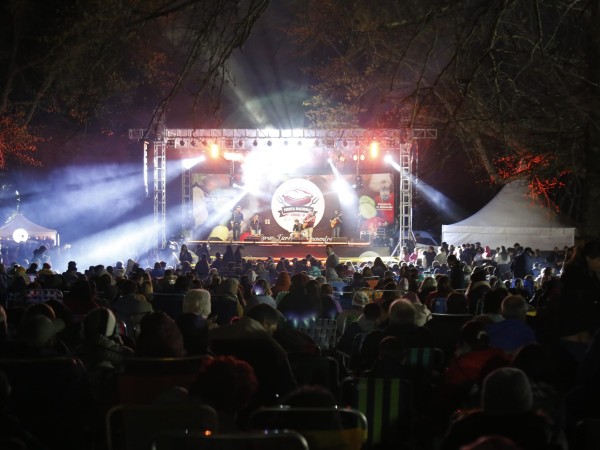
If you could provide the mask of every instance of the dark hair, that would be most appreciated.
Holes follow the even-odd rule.
[[[473,350],[477,350],[487,348],[489,343],[489,337],[485,330],[485,325],[482,321],[476,320],[472,320],[465,323],[462,327],[459,335],[458,344],[468,344]]]
[[[244,361],[231,356],[217,356],[205,361],[200,369],[195,382],[190,387],[190,395],[220,411],[233,413],[239,411],[249,404],[258,387],[258,382],[254,371],[251,365]]]
[[[367,320],[375,320],[379,318],[381,314],[381,308],[380,304],[376,303],[367,303],[364,307],[363,312],[363,314]]]
[[[448,314],[464,314],[468,313],[468,301],[467,297],[463,294],[458,292],[453,292],[448,295],[446,302],[447,310]]]
[[[278,322],[278,312],[272,306],[262,303],[264,304],[258,304],[251,307],[245,312],[245,316],[253,319],[261,323],[266,322],[270,324],[274,324]]]
[[[162,312],[154,312],[144,316],[140,323],[140,333],[137,339],[136,346],[136,355],[147,357],[180,357],[186,354],[183,337],[179,328],[174,320],[166,314]]]
[[[492,290],[485,293],[482,299],[483,304],[482,309],[482,314],[500,314],[502,301],[509,295],[509,291],[504,288],[497,288]]]

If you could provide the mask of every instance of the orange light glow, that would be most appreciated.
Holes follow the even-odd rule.
[[[219,146],[215,143],[216,144],[212,144],[210,150],[210,155],[212,159],[218,158],[219,154]]]
[[[379,145],[378,143],[374,141],[375,142],[371,142],[370,147],[370,155],[371,159],[374,159],[378,157],[379,153]]]

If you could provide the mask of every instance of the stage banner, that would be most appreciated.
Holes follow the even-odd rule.
[[[264,180],[259,188],[232,185],[229,174],[214,174],[192,173],[192,214],[194,223],[193,240],[206,240],[229,241],[232,237],[233,210],[240,205],[243,218],[241,226],[240,240],[253,236],[252,241],[286,241],[308,239],[308,229],[312,224],[312,240],[316,242],[331,242],[335,235],[333,227],[338,226],[337,236],[348,238],[349,242],[368,241],[383,230],[392,236],[396,213],[395,191],[392,174],[363,174],[358,181],[355,175],[336,176],[332,175],[313,175],[273,181]]]

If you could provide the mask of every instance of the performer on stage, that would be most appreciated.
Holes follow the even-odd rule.
[[[343,222],[341,217],[342,213],[337,210],[335,210],[332,218],[330,221],[330,225],[332,229],[332,237],[336,238],[341,236],[342,224]]]
[[[305,236],[307,237],[309,241],[312,241],[313,229],[315,224],[316,218],[314,212],[309,212],[305,217],[303,221],[303,228]]]
[[[301,239],[302,237],[302,225],[298,219],[295,219],[292,231],[290,237],[293,239]]]
[[[233,234],[232,241],[239,241],[244,218],[241,208],[242,207],[238,205],[232,213],[232,217],[231,224]]]
[[[255,235],[257,236],[262,234],[261,232],[261,228],[262,222],[260,217],[257,213],[251,218],[250,223],[250,227],[251,235]]]

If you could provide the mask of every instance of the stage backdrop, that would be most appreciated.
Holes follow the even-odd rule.
[[[230,186],[230,176],[226,174],[214,174],[192,173],[192,202],[194,226],[193,238],[197,240],[217,239],[225,241],[231,238],[231,212],[237,205],[241,205],[244,216],[244,225],[242,229],[242,240],[250,234],[250,218],[257,213],[262,221],[261,240],[270,241],[289,241],[295,218],[302,222],[309,211],[317,215],[312,240],[327,242],[333,240],[331,223],[335,209],[342,213],[342,227],[341,236],[347,238],[350,242],[367,241],[382,227],[392,227],[396,216],[394,195],[393,176],[388,173],[360,175],[361,186],[356,188],[351,187],[357,181],[354,175],[343,176],[341,180],[333,175],[313,175],[273,181],[263,180],[260,190],[255,191]]]

